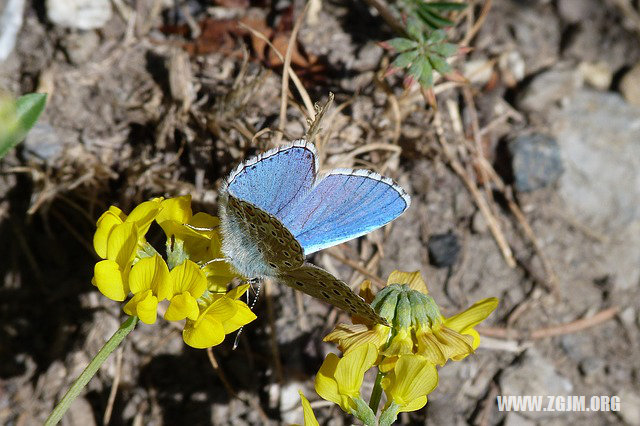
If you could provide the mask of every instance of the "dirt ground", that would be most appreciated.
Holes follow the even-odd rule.
[[[383,76],[390,56],[378,43],[394,36],[390,28],[365,1],[324,1],[309,8],[298,35],[292,65],[313,102],[325,103],[330,91],[336,98],[323,122],[322,167],[367,167],[393,177],[413,197],[410,209],[387,228],[313,256],[311,260],[356,287],[365,278],[353,265],[382,280],[393,270],[421,271],[433,296],[447,314],[458,312],[477,300],[494,296],[501,300],[498,310],[481,326],[482,344],[474,355],[440,369],[440,383],[422,410],[400,415],[399,424],[489,425],[640,424],[640,94],[640,14],[637,2],[628,0],[478,0],[456,17],[456,26],[447,31],[452,40],[470,47],[452,62],[468,83],[436,79],[437,110],[429,106],[416,86],[405,91],[400,75]],[[17,95],[36,90],[50,93],[45,113],[22,145],[0,162],[0,391],[0,425],[40,425],[64,391],[125,318],[120,305],[103,297],[90,283],[96,258],[91,243],[97,217],[111,204],[126,210],[151,197],[192,194],[195,210],[215,213],[218,184],[243,158],[274,146],[278,128],[284,127],[284,141],[302,137],[307,127],[307,108],[291,81],[285,124],[280,119],[282,63],[247,26],[267,35],[277,46],[285,46],[306,2],[113,0],[96,29],[75,28],[51,17],[51,2],[27,2],[14,51],[0,65],[0,89]],[[165,322],[138,326],[90,383],[62,422],[67,425],[139,424],[289,424],[302,422],[298,388],[310,399],[321,424],[349,424],[353,419],[315,394],[312,381],[326,354],[336,349],[321,340],[346,314],[275,284],[255,308],[259,319],[247,327],[235,352],[229,338],[213,351],[220,370],[213,369],[206,351],[185,347],[178,329]],[[497,395],[620,396],[619,412],[499,412]],[[444,251],[445,262],[439,266],[430,243],[444,233],[460,247]],[[151,243],[163,245],[159,231]]]

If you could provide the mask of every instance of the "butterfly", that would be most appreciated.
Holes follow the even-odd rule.
[[[323,269],[305,262],[305,256],[366,234],[394,220],[410,206],[410,199],[407,193],[390,179],[368,170],[336,169],[324,174],[318,174],[317,150],[313,144],[301,139],[246,160],[233,170],[221,187],[219,199],[219,212],[222,240],[222,253],[237,272],[251,279],[272,278],[279,282],[331,304],[353,315],[357,315],[375,323],[387,324],[364,300],[350,289],[348,285]]]

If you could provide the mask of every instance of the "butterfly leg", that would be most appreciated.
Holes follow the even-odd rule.
[[[260,294],[261,286],[262,282],[260,278],[253,278],[248,280],[250,287],[254,292],[255,298],[250,303],[250,297],[247,292],[247,304],[252,311],[258,300]],[[242,326],[237,332],[232,349],[232,351],[236,349],[239,343],[239,338],[243,330],[244,326]],[[257,288],[254,289],[254,285],[257,285]]]
[[[228,259],[224,258],[216,258],[207,261],[201,264],[200,265],[201,268],[203,268],[215,262],[228,262]]]
[[[192,225],[186,224],[184,224],[182,225],[192,230],[199,232],[208,232],[213,231],[219,228],[219,226],[220,225],[209,228],[207,227],[197,227]]]

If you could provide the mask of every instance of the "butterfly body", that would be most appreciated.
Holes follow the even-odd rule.
[[[222,251],[226,258],[239,273],[248,278],[269,277],[334,305],[352,314],[356,314],[378,323],[385,323],[372,309],[344,283],[322,269],[304,262],[305,255],[363,235],[393,220],[409,207],[409,196],[389,179],[367,170],[336,169],[319,177],[316,151],[313,145],[301,139],[245,161],[232,172],[220,191],[219,214],[221,221]]]

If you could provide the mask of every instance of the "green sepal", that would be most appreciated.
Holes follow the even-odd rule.
[[[352,409],[351,414],[353,415],[361,421],[367,426],[375,426],[377,425],[375,413],[373,411],[365,401],[362,398],[358,397],[352,399],[356,405],[356,409]]]
[[[399,412],[400,407],[396,402],[392,402],[387,409],[383,411],[380,417],[379,422],[379,426],[389,426],[393,424],[396,420]]]

